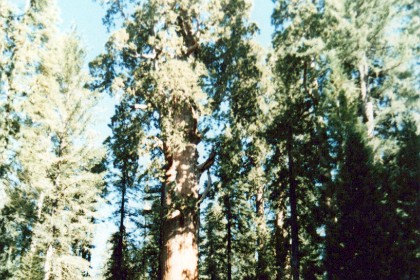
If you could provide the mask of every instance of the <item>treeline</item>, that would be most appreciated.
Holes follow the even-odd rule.
[[[104,22],[113,31],[106,45],[106,51],[90,63],[90,75],[83,70],[84,51],[74,33],[63,35],[58,32],[56,0],[30,0],[23,12],[10,1],[0,1],[0,257],[0,279],[74,279],[95,278],[90,263],[100,207],[107,200],[116,211],[112,218],[118,227],[109,240],[109,252],[101,273],[103,279],[259,279],[419,279],[420,202],[419,65],[419,5],[416,1],[276,0],[272,18],[274,29],[272,48],[264,49],[254,40],[259,28],[249,19],[251,4],[245,0],[102,1],[107,10]],[[104,143],[104,148],[92,141],[89,131],[93,130],[91,111],[101,95],[109,94],[121,97],[110,123],[112,134]]]

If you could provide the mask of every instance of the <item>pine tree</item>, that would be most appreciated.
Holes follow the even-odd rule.
[[[210,202],[203,213],[204,218],[203,233],[201,240],[200,255],[203,260],[200,264],[201,271],[199,276],[205,279],[218,280],[227,279],[228,268],[227,264],[229,260],[227,257],[227,250],[225,234],[225,230],[227,226],[227,220],[223,212],[223,208],[219,204],[220,198],[215,197],[216,203]]]
[[[224,9],[225,16],[225,22],[230,24],[230,35],[229,39],[223,37],[218,40],[215,45],[209,45],[205,51],[206,57],[206,63],[211,70],[210,82],[218,86],[214,88],[209,87],[209,94],[216,100],[222,100],[227,96],[227,104],[222,101],[213,114],[221,127],[225,126],[224,133],[215,139],[218,147],[215,153],[219,155],[215,168],[217,177],[215,184],[217,188],[214,203],[220,204],[226,223],[225,240],[218,239],[209,231],[208,241],[204,238],[203,242],[212,242],[216,247],[225,245],[226,251],[214,252],[221,255],[214,256],[203,253],[206,257],[205,266],[214,268],[216,264],[213,259],[221,260],[220,267],[226,270],[218,273],[229,279],[265,278],[267,273],[266,260],[267,254],[263,235],[265,234],[264,187],[265,178],[261,174],[264,154],[263,149],[256,146],[261,143],[261,138],[258,134],[258,130],[262,124],[261,118],[265,85],[262,80],[265,65],[261,62],[263,51],[252,39],[252,35],[257,31],[255,24],[249,24],[248,3],[240,1],[229,1]]]
[[[418,101],[415,92],[415,81],[413,65],[415,51],[412,27],[418,23],[414,20],[413,3],[397,1],[359,3],[343,1],[327,2],[325,6],[325,13],[333,31],[324,33],[327,50],[326,57],[331,67],[331,72],[326,90],[331,108],[328,113],[329,132],[331,147],[333,172],[339,171],[348,151],[343,148],[348,140],[345,132],[351,128],[343,122],[349,122],[355,125],[360,121],[364,122],[370,144],[368,144],[363,133],[357,132],[364,146],[374,145],[374,152],[363,152],[374,158],[374,163],[368,166],[361,164],[357,166],[375,178],[376,184],[370,183],[371,192],[365,196],[370,198],[372,210],[378,212],[375,222],[376,227],[371,228],[371,233],[377,240],[381,240],[383,244],[375,243],[369,248],[369,254],[377,256],[371,267],[372,275],[363,276],[385,279],[391,279],[397,274],[390,271],[393,263],[400,260],[397,251],[408,253],[406,249],[398,249],[388,244],[397,244],[395,240],[398,235],[396,196],[399,191],[394,182],[398,172],[392,168],[398,147],[399,128],[407,112],[413,113]],[[329,214],[326,229],[326,268],[328,277],[332,279],[353,276],[337,276],[338,259],[328,256],[340,250],[340,239],[348,235],[360,236],[350,228],[343,228],[339,232],[340,223],[339,219],[343,209],[339,207],[340,203],[334,200],[335,195],[343,192],[342,186],[334,182],[327,188],[326,203]],[[357,105],[357,110],[346,110],[342,108]],[[356,215],[358,209],[354,209],[354,213],[347,213],[347,216]],[[363,273],[363,264],[356,273]],[[355,194],[341,199],[350,200]],[[355,270],[344,265],[342,269]],[[367,215],[366,219],[373,219],[372,215]],[[377,247],[382,248],[379,253]],[[377,175],[380,169],[381,176]],[[365,238],[362,234],[359,239]]]
[[[8,176],[8,180],[13,182],[14,186],[8,189],[9,199],[1,213],[2,225],[1,234],[8,237],[2,241],[6,263],[11,269],[2,276],[18,278],[45,279],[54,274],[60,275],[65,278],[75,279],[87,276],[92,236],[93,213],[101,185],[101,175],[97,174],[101,156],[99,149],[92,149],[86,136],[86,130],[89,123],[88,109],[92,106],[94,100],[83,87],[87,81],[81,72],[83,53],[74,37],[58,37],[55,30],[56,14],[55,1],[29,1],[23,12],[10,13],[6,27],[9,34],[7,39],[10,49],[5,55],[9,62],[2,64],[6,69],[2,74],[2,93],[7,97],[3,100],[15,106],[21,129],[15,137],[12,148],[16,154],[14,166],[16,174]],[[9,110],[9,117],[13,117]]]
[[[289,237],[291,241],[290,250],[290,268],[291,278],[298,279],[302,276],[306,279],[315,279],[321,275],[320,269],[321,239],[317,230],[321,225],[318,202],[323,187],[328,178],[329,169],[328,162],[328,153],[325,134],[324,105],[324,98],[321,94],[327,67],[323,56],[324,44],[322,33],[325,27],[325,23],[322,19],[324,11],[324,1],[278,1],[271,19],[276,27],[273,39],[274,53],[273,57],[274,95],[270,98],[273,103],[270,113],[270,124],[266,130],[267,141],[272,145],[273,155],[270,161],[272,173],[279,179],[272,179],[273,187],[273,198],[286,201],[273,203],[277,217],[276,226],[281,225],[286,229],[275,228],[276,239],[278,278],[282,275],[287,275],[284,267],[287,260],[288,248],[280,248],[288,243],[284,238]],[[285,233],[290,226],[290,235]],[[285,221],[279,221],[281,216]]]
[[[95,88],[121,97],[111,124],[113,134],[107,141],[110,197],[114,196],[119,230],[109,239],[112,246],[104,274],[107,279],[199,279],[279,279],[418,279],[418,194],[419,190],[418,79],[418,4],[413,0],[359,1],[299,1],[279,0],[272,16],[274,26],[273,53],[267,63],[262,63],[264,51],[252,41],[258,27],[249,21],[250,2],[245,0],[140,1],[104,1],[109,9],[104,21],[111,25],[118,14],[122,17],[122,27],[114,32],[106,46],[108,51],[92,63],[92,72],[99,78],[90,84]],[[88,135],[91,121],[90,112],[98,94],[87,89],[88,77],[82,70],[83,51],[74,35],[60,37],[56,29],[57,12],[54,0],[28,0],[24,11],[18,11],[10,0],[0,2],[0,198],[6,198],[0,204],[0,279],[78,279],[91,277],[89,265],[96,211],[102,188],[102,152],[94,147]],[[208,176],[200,191],[201,174]]]
[[[0,69],[0,92],[1,96],[0,103],[0,152],[1,156],[0,161],[0,179],[2,183],[0,191],[0,197],[5,198],[5,190],[3,186],[6,182],[6,175],[10,169],[11,160],[10,149],[10,143],[13,136],[18,131],[18,125],[16,113],[13,104],[15,93],[8,88],[13,70],[13,58],[15,51],[14,38],[16,31],[16,20],[11,7],[9,7],[8,2],[3,2],[0,5],[0,54],[1,58]],[[0,209],[4,206],[0,205]]]
[[[418,248],[418,233],[416,230],[418,222],[418,211],[419,173],[417,168],[419,160],[419,137],[415,123],[412,118],[411,114],[407,112],[400,126],[394,130],[393,135],[399,148],[396,152],[390,153],[384,156],[383,164],[380,173],[383,190],[386,194],[385,214],[387,223],[385,229],[389,239],[387,244],[394,244],[386,249],[388,265],[387,270],[390,279],[397,274],[402,279],[414,279],[419,277],[417,268],[418,258],[416,255]],[[398,262],[399,266],[391,265]]]
[[[118,219],[118,231],[112,236],[111,243],[113,247],[111,257],[108,264],[108,270],[106,274],[107,279],[130,279],[134,277],[130,274],[128,254],[129,231],[127,233],[126,218],[130,212],[129,205],[130,198],[132,199],[132,192],[138,192],[139,187],[138,182],[139,156],[137,150],[139,146],[140,137],[139,124],[139,118],[134,113],[134,101],[126,98],[117,106],[115,114],[111,120],[112,137],[108,138],[106,142],[110,154],[109,156],[113,166],[111,170],[115,170],[111,175],[108,183],[117,197],[117,202],[118,208],[116,212]]]
[[[1,128],[1,178],[1,188],[6,194],[5,204],[0,217],[2,221],[1,236],[2,257],[6,264],[5,277],[13,275],[18,267],[22,257],[29,249],[31,241],[31,229],[34,225],[36,213],[35,191],[29,187],[20,184],[19,179],[22,173],[18,157],[19,135],[19,128],[23,125],[25,112],[23,112],[21,100],[27,97],[30,84],[34,81],[36,74],[36,66],[39,61],[39,53],[37,48],[32,48],[36,44],[41,50],[48,35],[44,30],[44,26],[50,24],[51,16],[44,14],[43,2],[28,1],[24,10],[19,10],[6,0],[0,3],[2,27],[2,45],[1,97],[2,106],[0,110],[2,115]]]
[[[353,94],[359,99],[359,108],[358,113],[365,124],[370,138],[378,133],[377,128],[389,111],[404,110],[415,107],[417,100],[415,89],[416,77],[413,77],[413,63],[415,59],[417,50],[415,36],[418,23],[415,19],[418,5],[411,1],[391,1],[326,1],[326,16],[332,27],[330,32],[325,32],[327,47],[330,51],[329,56],[334,56],[339,60],[343,71],[354,85]],[[403,110],[401,106],[408,106]]]
[[[335,202],[337,213],[335,224],[331,227],[336,241],[335,250],[328,255],[330,270],[330,279],[387,279],[386,268],[383,263],[384,259],[383,248],[387,244],[386,235],[383,230],[384,220],[384,210],[381,203],[382,194],[378,185],[377,173],[373,165],[372,152],[363,141],[363,134],[350,125],[345,132],[345,141],[343,153],[343,161],[338,171],[336,182],[336,191]]]
[[[99,172],[102,158],[101,150],[93,147],[92,139],[86,132],[91,120],[90,108],[94,105],[95,96],[82,87],[87,81],[81,68],[83,61],[83,52],[74,36],[50,38],[50,43],[56,47],[48,49],[41,58],[38,75],[28,99],[24,105],[27,113],[28,126],[22,129],[22,147],[19,153],[22,169],[21,184],[29,186],[34,190],[37,203],[36,221],[32,230],[31,248],[23,258],[25,264],[18,273],[18,278],[25,279],[35,271],[40,272],[40,277],[47,279],[59,277],[66,279],[79,279],[88,276],[91,244],[93,236],[93,222],[95,218],[95,208],[100,199],[102,176]]]
[[[18,128],[18,123],[14,114],[13,101],[14,94],[8,89],[7,85],[9,84],[11,72],[11,57],[9,54],[14,52],[13,39],[15,21],[13,12],[7,1],[0,4],[0,97],[0,202],[0,234],[2,241],[0,241],[0,261],[2,264],[0,267],[0,278],[7,279],[11,276],[11,272],[13,269],[13,256],[14,250],[12,246],[13,242],[10,237],[14,235],[12,229],[15,227],[5,220],[4,216],[12,216],[13,210],[4,209],[5,205],[9,204],[12,194],[8,193],[7,186],[11,183],[8,177],[10,176],[10,166],[12,162],[11,155],[11,150],[10,143]],[[5,232],[8,232],[9,238],[6,238]],[[16,242],[17,248],[21,242]]]
[[[418,217],[420,202],[419,204],[420,180],[420,175],[418,167],[420,163],[420,138],[417,127],[414,121],[407,116],[401,129],[399,143],[400,149],[397,155],[397,159],[396,164],[397,168],[396,177],[397,183],[396,188],[397,197],[396,204],[396,209],[398,221],[397,225],[399,230],[397,239],[398,257],[400,265],[392,268],[396,269],[389,274],[393,275],[400,275],[402,279],[414,279],[420,277],[418,268],[419,231],[418,233],[419,217]]]

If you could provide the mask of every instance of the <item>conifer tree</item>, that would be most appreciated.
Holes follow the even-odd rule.
[[[112,194],[116,192],[118,209],[115,211],[118,218],[118,231],[113,236],[111,242],[113,247],[111,257],[108,264],[108,271],[105,276],[110,279],[131,279],[135,276],[131,274],[129,266],[128,252],[129,232],[127,232],[126,219],[130,212],[129,205],[129,201],[133,193],[137,193],[139,190],[138,182],[139,156],[137,151],[139,146],[140,130],[139,117],[135,116],[134,105],[134,100],[130,100],[128,96],[117,106],[115,114],[111,119],[112,137],[108,138],[106,142],[110,153],[109,157],[112,162],[114,172],[110,177],[108,184],[115,190]]]
[[[81,279],[88,275],[96,207],[100,199],[102,184],[102,174],[97,172],[101,170],[102,151],[93,147],[91,136],[86,133],[91,120],[90,109],[94,106],[95,98],[92,93],[83,88],[87,81],[81,68],[83,61],[83,51],[79,46],[78,40],[71,36],[50,38],[50,45],[41,56],[38,75],[24,104],[28,125],[21,129],[22,146],[19,152],[19,159],[22,167],[21,184],[31,188],[37,205],[35,221],[31,233],[31,244],[30,249],[23,258],[23,263],[17,275],[18,279],[27,279],[31,274],[34,280],[40,278],[49,279]]]
[[[198,207],[203,198],[198,191],[198,181],[201,175],[213,162],[214,156],[210,157],[201,164],[197,163],[197,146],[202,137],[199,131],[199,121],[215,109],[219,109],[222,102],[230,100],[232,106],[242,106],[230,92],[221,90],[212,83],[210,72],[213,55],[208,52],[221,50],[221,45],[232,40],[244,40],[249,33],[235,34],[236,30],[241,31],[240,26],[247,24],[241,20],[249,7],[244,1],[148,1],[135,5],[135,13],[126,14],[123,1],[114,1],[111,5],[110,16],[116,11],[122,12],[126,19],[124,28],[114,34],[108,45],[108,53],[99,58],[94,71],[103,78],[96,85],[110,91],[120,88],[138,98],[139,104],[144,109],[150,131],[155,130],[156,144],[160,147],[164,162],[164,207],[161,263],[162,279],[198,279]],[[234,24],[239,24],[235,30],[228,28]],[[235,14],[236,9],[242,13]],[[229,60],[225,60],[226,67]]]
[[[56,0],[27,0],[23,11],[12,1],[0,1],[0,279],[74,279],[91,278],[90,263],[97,206],[103,189],[102,170],[108,168],[108,190],[116,211],[118,229],[109,240],[112,248],[103,272],[106,279],[199,279],[306,279],[418,279],[419,148],[418,85],[418,3],[412,0],[357,1],[343,0],[278,0],[272,16],[274,52],[263,63],[265,51],[252,40],[258,28],[249,19],[250,1],[244,0],[121,0],[103,1],[108,8],[104,21],[110,26],[121,22],[107,44],[105,53],[92,62],[91,72],[98,78],[91,82],[82,69],[84,53],[75,35],[58,36]],[[90,138],[91,110],[98,97],[96,89],[122,97],[111,120],[112,136],[107,139],[108,165],[102,162],[103,153]],[[123,21],[113,21],[119,15]]]
[[[329,96],[330,108],[328,119],[333,172],[339,171],[349,151],[345,147],[348,140],[345,131],[350,129],[345,123],[351,122],[356,126],[359,121],[364,122],[369,142],[365,139],[366,135],[358,130],[356,135],[361,143],[358,150],[353,151],[362,153],[374,160],[374,164],[365,165],[353,163],[366,172],[376,184],[371,183],[369,192],[364,195],[370,202],[370,208],[378,213],[374,221],[375,227],[371,228],[371,237],[383,243],[373,243],[368,252],[376,257],[375,261],[365,259],[366,264],[371,262],[371,277],[386,279],[395,277],[396,273],[391,272],[392,263],[401,259],[396,251],[410,253],[407,249],[399,249],[388,244],[397,245],[396,238],[399,234],[396,215],[397,209],[395,197],[399,191],[395,183],[396,170],[392,166],[398,150],[398,140],[404,116],[414,113],[418,102],[415,92],[416,79],[413,75],[413,64],[415,51],[412,26],[415,26],[413,7],[409,2],[394,1],[361,3],[341,1],[330,2],[326,1],[325,13],[335,32],[324,32],[326,44],[328,51],[326,56],[330,64],[331,72],[326,92]],[[337,276],[339,258],[331,257],[332,252],[340,251],[340,242],[348,235],[359,236],[358,239],[370,238],[351,228],[343,226],[339,219],[342,214],[341,202],[335,200],[336,194],[345,192],[338,176],[328,188],[326,203],[329,209],[326,230],[326,268],[329,279],[348,277],[356,277],[355,273],[367,273],[362,265],[351,268],[343,264],[342,269],[353,270],[353,276]],[[363,150],[370,145],[375,148],[374,153]],[[349,216],[356,215],[360,208],[354,208],[354,212],[345,214]],[[357,110],[346,110],[342,108],[357,105]],[[355,198],[356,193],[345,197],[341,196],[343,200]],[[373,215],[366,215],[365,219],[374,219]],[[367,222],[349,218],[353,222]],[[351,182],[348,176],[343,181]],[[378,176],[379,169],[383,176]],[[378,253],[377,246],[382,247]],[[340,226],[342,230],[336,231]]]
[[[335,220],[332,225],[328,227],[327,235],[332,236],[334,245],[328,244],[326,261],[329,279],[388,279],[386,257],[383,252],[387,247],[388,241],[386,237],[384,208],[381,202],[383,195],[380,189],[377,170],[373,162],[373,153],[365,143],[367,137],[363,137],[364,131],[357,127],[357,122],[349,122],[341,132],[344,136],[344,144],[342,154],[342,160],[338,168],[338,173],[335,180],[334,211],[336,211]],[[355,114],[350,114],[350,117],[355,118]]]
[[[54,1],[28,1],[24,11],[10,13],[7,24],[8,37],[5,46],[11,46],[6,55],[7,61],[2,66],[2,92],[7,98],[1,100],[15,106],[21,129],[14,139],[12,147],[16,155],[14,166],[16,173],[6,178],[15,185],[8,189],[9,198],[1,214],[2,223],[1,234],[8,238],[2,239],[2,258],[10,269],[1,276],[17,279],[49,279],[56,276],[68,279],[78,279],[87,276],[89,268],[91,241],[93,237],[93,223],[95,207],[101,187],[101,174],[96,174],[100,169],[101,151],[93,147],[86,133],[90,121],[89,110],[93,105],[96,98],[83,88],[87,81],[81,69],[84,55],[75,36],[59,37],[55,30],[57,13]],[[9,119],[14,118],[8,111]]]
[[[31,229],[34,225],[36,204],[34,190],[21,184],[18,179],[22,172],[17,152],[20,140],[17,134],[19,127],[23,125],[25,112],[20,101],[27,97],[30,85],[36,77],[36,66],[39,61],[39,55],[38,48],[32,48],[36,45],[43,49],[43,42],[49,37],[44,30],[45,25],[50,24],[51,16],[44,13],[45,2],[28,1],[24,10],[20,10],[9,1],[3,1],[0,5],[2,26],[2,47],[1,96],[2,106],[0,110],[3,117],[1,121],[1,174],[1,187],[6,194],[5,205],[0,217],[2,221],[1,234],[2,259],[6,262],[6,275],[11,276],[18,267],[22,256],[28,251],[31,240]]]
[[[353,93],[359,100],[359,107],[358,114],[366,125],[369,137],[378,134],[377,127],[390,112],[388,111],[403,110],[400,106],[407,106],[406,110],[413,107],[418,103],[415,91],[416,78],[414,75],[413,62],[418,51],[415,37],[419,22],[415,21],[418,5],[411,1],[343,1],[326,1],[326,17],[332,25],[331,31],[324,33],[329,51],[329,56],[339,60],[344,73],[354,86]]]
[[[1,95],[0,104],[0,152],[1,156],[0,161],[0,179],[2,182],[2,186],[0,189],[0,197],[5,198],[5,190],[3,186],[10,164],[10,157],[9,153],[10,149],[10,144],[12,137],[17,131],[17,118],[15,114],[15,109],[13,105],[14,93],[7,87],[10,83],[13,66],[12,62],[13,58],[13,54],[15,51],[14,40],[16,20],[11,7],[9,7],[8,2],[3,2],[0,5],[0,53],[1,60],[0,67],[0,97]],[[4,206],[0,205],[0,209]]]
[[[220,199],[215,197],[215,202],[210,202],[203,213],[204,219],[203,230],[202,228],[203,234],[201,240],[200,255],[203,260],[200,264],[200,270],[201,268],[200,276],[204,279],[218,280],[227,279],[228,268],[227,264],[229,260],[227,257],[226,234],[227,220],[222,210],[223,209],[219,203]]]
[[[270,168],[278,178],[271,181],[279,186],[273,186],[273,198],[286,200],[282,202],[274,202],[278,218],[275,224],[286,227],[290,226],[290,235],[286,234],[287,229],[277,228],[275,232],[277,241],[278,275],[285,275],[285,257],[288,253],[287,248],[280,248],[289,243],[284,238],[289,237],[291,241],[290,250],[290,268],[291,278],[298,279],[302,276],[309,279],[316,278],[320,273],[320,237],[316,229],[322,224],[319,219],[317,202],[329,171],[327,163],[328,155],[325,133],[325,126],[323,118],[323,98],[321,91],[326,68],[322,53],[324,46],[322,34],[325,24],[322,19],[324,8],[323,1],[278,1],[272,17],[276,29],[273,39],[274,52],[273,74],[275,78],[275,92],[272,98],[273,105],[270,114],[270,125],[266,130],[268,141],[273,146],[273,155]],[[286,221],[279,221],[281,216]]]
[[[420,273],[417,267],[419,258],[417,254],[419,246],[419,230],[418,232],[419,218],[418,216],[420,204],[419,198],[420,186],[420,175],[418,166],[420,165],[420,138],[418,129],[411,117],[406,116],[402,124],[398,139],[398,145],[400,149],[397,154],[396,163],[396,170],[395,174],[396,184],[392,193],[396,194],[395,209],[397,216],[397,223],[398,235],[396,238],[397,252],[393,251],[394,259],[400,264],[397,266],[391,266],[391,270],[390,275],[400,275],[402,279],[415,279],[420,277]]]

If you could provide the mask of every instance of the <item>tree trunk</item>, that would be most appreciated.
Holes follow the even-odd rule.
[[[286,263],[288,251],[288,245],[287,232],[284,227],[284,214],[283,210],[278,210],[278,213],[276,213],[275,234],[275,246],[276,268],[277,272],[276,276],[276,280],[282,280],[286,278]]]
[[[291,238],[292,242],[291,249],[291,258],[292,276],[294,280],[299,280],[299,240],[298,233],[297,210],[297,203],[296,190],[297,186],[294,169],[294,160],[292,151],[293,147],[293,128],[289,125],[289,132],[287,142],[288,163],[289,181],[289,197],[290,201],[291,221]]]
[[[127,179],[126,162],[124,162],[123,171],[123,175],[121,185],[122,183],[122,189],[121,196],[122,194],[121,203],[121,209],[120,218],[119,233],[117,249],[117,258],[116,263],[117,261],[118,275],[119,273],[118,279],[125,280],[126,278],[126,274],[124,270],[123,269],[124,258],[123,251],[123,242],[125,231],[124,221],[125,217],[125,198],[127,186],[126,185]]]
[[[166,170],[165,191],[165,210],[166,215],[163,221],[163,239],[162,262],[162,279],[167,280],[194,280],[198,279],[198,247],[197,242],[198,228],[197,219],[198,213],[196,205],[198,198],[198,183],[196,169],[196,156],[197,152],[195,143],[187,143],[184,149],[172,152],[167,150],[165,155],[168,165]]]
[[[227,193],[224,199],[225,206],[227,210],[227,226],[226,224],[227,230],[227,278],[228,280],[232,280],[232,222],[233,218],[230,200],[230,196],[229,198],[230,193]]]
[[[47,250],[45,259],[44,270],[45,274],[44,276],[44,280],[49,280],[54,279],[55,275],[54,274],[53,260],[54,254],[54,249],[51,244],[50,244]]]
[[[257,227],[257,257],[258,255],[257,264],[257,269],[256,278],[259,280],[265,280],[269,279],[269,275],[267,273],[267,260],[265,254],[266,227],[265,223],[264,208],[264,186],[260,185],[257,192],[256,199],[256,205]]]
[[[164,227],[165,205],[165,184],[161,185],[160,193],[160,197],[159,222],[160,220],[159,229],[159,258],[158,275],[158,280],[164,279],[163,278],[163,237]]]
[[[374,124],[374,118],[373,105],[368,94],[368,66],[365,55],[359,65],[360,91],[360,95],[362,112],[364,121],[367,126],[368,136],[371,137],[373,136]]]

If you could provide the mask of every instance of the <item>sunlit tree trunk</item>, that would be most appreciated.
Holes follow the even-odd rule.
[[[277,273],[276,274],[276,280],[282,280],[286,278],[286,273],[287,263],[286,263],[288,251],[288,245],[287,232],[284,227],[284,214],[283,210],[279,210],[275,217],[275,261]]]
[[[197,150],[197,139],[194,124],[197,120],[192,116],[190,110],[179,110],[175,117],[175,124],[183,122],[192,125],[187,127],[192,132],[187,134],[186,141],[180,145],[181,148],[165,145],[164,151],[167,164],[165,179],[165,191],[164,195],[165,209],[165,216],[163,222],[163,232],[162,269],[162,279],[166,280],[183,279],[187,280],[198,279],[198,209],[197,211],[198,191]]]

